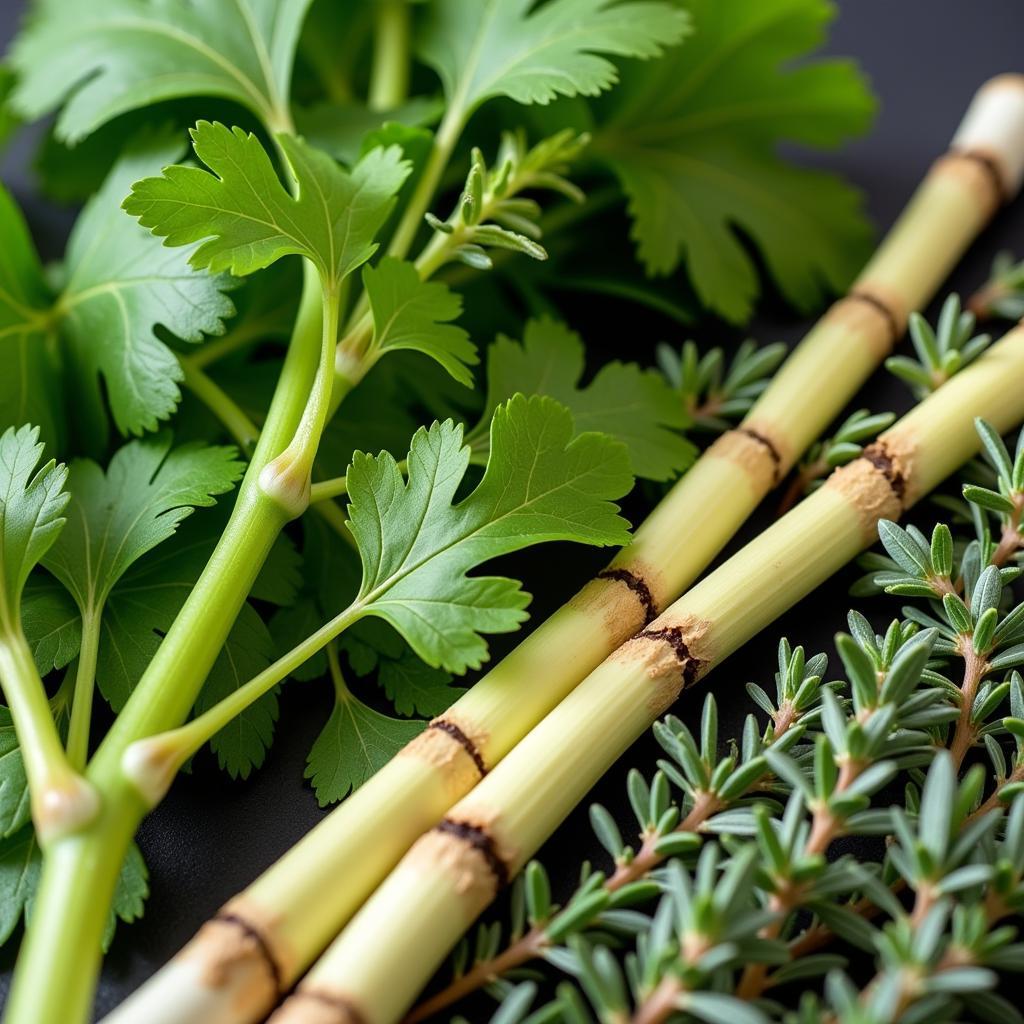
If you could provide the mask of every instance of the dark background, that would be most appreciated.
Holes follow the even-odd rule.
[[[178,780],[165,802],[145,823],[138,838],[150,870],[151,895],[142,922],[120,928],[103,970],[96,1013],[106,1012],[164,962],[223,901],[242,888],[308,830],[322,814],[302,776],[306,755],[327,714],[327,694],[285,689],[277,737],[264,767],[245,783],[231,783],[208,764]],[[972,93],[987,78],[1003,71],[1023,71],[1024,7],[1016,0],[843,0],[826,51],[857,58],[881,99],[881,112],[870,136],[823,160],[866,190],[870,213],[880,232],[890,225],[934,158],[944,150]],[[813,650],[832,650],[832,635],[844,626],[848,586],[857,573],[851,566],[754,640],[700,686],[712,686],[720,699],[723,738],[735,735],[750,706],[742,685],[754,679],[770,690],[777,638],[783,634]],[[45,259],[57,256],[74,215],[35,196],[30,172],[33,132],[24,130],[0,162],[3,181],[16,193]],[[1024,201],[1001,213],[950,279],[949,288],[968,294],[984,279],[994,253],[1006,247],[1024,256]],[[587,823],[584,804],[540,853],[560,888],[569,887],[582,859],[603,857]],[[649,736],[638,743],[596,788],[593,797],[610,808],[625,828],[633,828],[623,786],[627,769],[635,764],[650,773],[657,753]],[[527,589],[536,594],[532,610],[535,621],[550,612],[602,563],[600,553],[566,554],[566,588],[558,594],[525,571]],[[852,405],[901,411],[909,405],[904,387],[882,373],[876,375]],[[752,331],[761,341],[797,341],[808,324],[763,316]],[[21,0],[0,0],[0,40],[6,46],[20,16]],[[770,498],[741,534],[731,550],[769,523],[776,499]],[[898,611],[897,602],[881,599],[858,604],[881,623]],[[675,711],[694,723],[703,695],[694,691],[684,696]],[[0,954],[0,997],[4,996],[13,958],[13,944]],[[639,352],[609,351],[609,355],[650,359],[648,349]],[[682,337],[665,330],[663,338],[677,344]],[[591,335],[587,342],[599,351],[602,339]],[[927,507],[918,516],[927,521],[935,516]],[[470,1012],[471,1019],[487,1019],[482,1010]],[[495,643],[496,656],[508,646]]]

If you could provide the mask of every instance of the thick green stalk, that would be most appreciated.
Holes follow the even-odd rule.
[[[290,443],[302,419],[322,350],[320,285],[314,270],[307,266],[300,310],[286,360],[265,424],[227,526],[201,576],[129,700],[91,762],[86,776],[102,794],[101,814],[86,830],[53,843],[45,858],[40,889],[19,958],[4,1020],[9,1024],[79,1024],[87,1019],[100,959],[100,939],[123,858],[147,805],[121,770],[124,752],[133,742],[184,722],[277,536],[293,513],[259,487],[260,473]]]

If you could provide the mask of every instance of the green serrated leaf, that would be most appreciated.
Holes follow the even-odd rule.
[[[234,314],[234,305],[225,293],[232,283],[225,275],[216,276],[189,266],[189,252],[165,247],[120,208],[134,181],[159,171],[181,154],[181,142],[152,138],[133,145],[114,166],[99,192],[87,203],[72,232],[66,252],[66,282],[54,312],[78,362],[93,379],[91,388],[98,391],[97,377],[102,375],[115,421],[122,434],[156,429],[158,422],[172,414],[180,398],[178,384],[183,376],[176,354],[153,333],[157,325],[185,341],[195,343],[210,334],[223,334],[224,320]]]
[[[639,256],[650,274],[668,274],[683,262],[699,298],[711,309],[736,323],[748,320],[759,291],[756,268],[735,229],[739,227],[762,253],[769,273],[787,299],[805,313],[816,307],[827,293],[843,289],[863,262],[871,237],[857,193],[837,178],[782,162],[776,152],[780,140],[828,148],[867,129],[875,105],[864,79],[850,61],[804,59],[806,52],[818,45],[835,8],[825,0],[739,0],[727,4],[714,0],[694,0],[687,4],[695,25],[695,41],[674,58],[629,68],[620,86],[600,109],[605,122],[595,130],[593,152],[616,172],[628,196]]]
[[[63,106],[56,127],[60,138],[73,143],[121,113],[173,98],[187,96],[220,96],[238,102],[272,125],[287,117],[289,88],[296,45],[309,0],[233,0],[229,3],[169,5],[158,0],[80,0],[70,18],[64,0],[41,0],[12,51],[11,59],[20,79],[11,99],[15,109],[34,120]]]
[[[487,365],[487,405],[480,424],[488,424],[496,407],[516,393],[549,395],[571,410],[578,431],[598,431],[626,444],[635,475],[645,478],[665,481],[683,470],[693,461],[697,449],[678,432],[687,422],[681,402],[663,377],[654,370],[643,370],[635,364],[607,363],[586,387],[578,386],[584,371],[584,347],[580,336],[558,321],[545,317],[527,321],[521,345],[502,335],[489,347]],[[479,426],[469,436],[475,450],[484,447],[486,437]]]
[[[346,276],[372,256],[377,247],[374,237],[386,220],[409,169],[397,146],[372,150],[347,172],[329,156],[286,133],[277,137],[299,188],[294,198],[279,179],[267,151],[253,133],[201,120],[191,132],[196,155],[209,169],[177,165],[165,168],[163,175],[136,182],[123,207],[172,247],[202,242],[189,258],[192,266],[244,276],[267,266],[289,253],[305,256],[316,266],[326,286],[337,287]]]
[[[418,431],[411,444],[407,484],[393,456],[356,454],[348,473],[350,527],[358,544],[364,575],[358,598],[361,613],[381,617],[393,625],[425,662],[459,673],[481,664],[488,652],[481,633],[510,631],[523,621],[528,598],[514,579],[465,575],[486,560],[547,540],[568,540],[601,545],[624,543],[628,533],[612,502],[631,486],[626,447],[594,433],[575,436],[571,413],[549,398],[518,396],[497,410],[492,421],[490,455],[481,483],[453,508],[452,501],[469,464],[470,450],[463,442],[462,429],[450,421]]]
[[[490,97],[506,96],[522,104],[547,104],[559,96],[596,95],[617,82],[616,67],[604,55],[640,58],[653,58],[682,39],[688,27],[687,15],[672,4],[652,0],[554,0],[539,6],[532,0],[439,0],[431,5],[430,19],[418,41],[421,58],[436,70],[442,80],[451,115],[462,119]]]
[[[100,610],[114,585],[137,559],[174,534],[179,524],[198,507],[214,505],[214,496],[230,490],[241,475],[243,466],[235,460],[235,449],[190,443],[173,449],[169,432],[126,444],[112,457],[106,473],[92,460],[77,460],[71,466],[68,489],[72,498],[67,510],[68,524],[44,560],[44,565],[65,585],[84,615]]]
[[[374,267],[365,267],[362,276],[374,323],[373,350],[377,354],[403,349],[421,352],[436,360],[458,382],[468,387],[474,383],[470,367],[479,361],[476,349],[465,330],[450,323],[461,315],[462,298],[442,283],[422,281],[413,264],[386,257]]]
[[[64,514],[70,495],[64,489],[68,474],[66,467],[50,461],[37,469],[45,446],[38,442],[39,428],[24,426],[18,429],[8,428],[0,437],[0,629],[15,631],[19,629],[19,612],[23,591],[30,572],[53,548],[65,524]]]

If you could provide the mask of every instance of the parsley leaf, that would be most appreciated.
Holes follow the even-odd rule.
[[[42,440],[52,447],[59,445],[64,433],[60,380],[52,351],[47,339],[49,324],[47,312],[51,300],[40,262],[20,211],[9,193],[0,184],[0,236],[4,240],[0,256],[0,363],[5,369],[0,375],[0,428],[32,423],[39,427]]]
[[[70,497],[64,489],[68,474],[66,467],[51,460],[36,470],[45,446],[38,442],[38,429],[24,426],[18,429],[8,428],[0,437],[0,629],[14,631],[19,628],[22,594],[30,572],[56,543],[65,524],[64,512]]]
[[[570,409],[578,432],[599,431],[627,445],[634,474],[641,478],[667,480],[691,465],[697,449],[676,431],[686,426],[688,419],[678,397],[657,370],[643,370],[635,364],[606,363],[585,389],[578,386],[584,370],[584,347],[579,335],[558,321],[545,317],[527,322],[522,345],[502,335],[489,347],[487,367],[487,406],[481,423],[488,424],[497,405],[516,393],[549,395]],[[475,450],[486,447],[486,436],[478,426],[468,438]]]
[[[20,78],[10,101],[16,110],[33,120],[64,105],[56,125],[59,138],[74,142],[121,113],[177,97],[214,95],[241,103],[270,125],[287,123],[288,99],[293,60],[299,33],[310,0],[224,0],[218,3],[168,4],[159,0],[79,0],[71,13],[64,0],[40,0],[9,56]]]
[[[378,354],[403,349],[419,351],[436,360],[454,379],[468,387],[473,385],[473,377],[467,366],[478,363],[476,349],[463,329],[448,322],[458,317],[462,308],[461,297],[442,283],[423,281],[412,263],[386,257],[375,267],[364,267],[363,280],[374,321],[373,350]]]
[[[460,120],[489,98],[505,95],[522,104],[548,103],[558,96],[596,95],[617,82],[616,68],[603,54],[641,58],[653,58],[682,39],[689,21],[683,11],[659,0],[554,0],[540,5],[533,0],[436,0],[419,46],[421,58],[438,72],[450,108],[445,117]]]
[[[180,144],[152,138],[131,148],[114,166],[99,192],[87,203],[69,239],[66,257],[66,282],[55,311],[61,318],[62,332],[91,376],[103,375],[116,425],[124,434],[156,429],[157,421],[172,414],[180,398],[177,384],[184,377],[176,356],[153,332],[157,324],[187,342],[200,342],[206,334],[222,334],[225,319],[234,314],[234,306],[224,291],[231,286],[230,280],[190,268],[187,253],[164,247],[119,208],[133,181],[158,170],[180,154]]]
[[[426,722],[394,719],[378,712],[356,698],[344,688],[340,688],[328,721],[314,743],[309,755],[305,776],[311,781],[321,806],[336,802],[361,785],[390,760],[396,752],[424,729]]]
[[[326,285],[334,286],[376,252],[374,237],[389,216],[397,193],[409,171],[397,146],[373,149],[347,172],[329,156],[288,135],[277,136],[298,184],[298,197],[293,197],[279,179],[270,158],[255,134],[201,120],[191,132],[196,155],[210,170],[178,165],[166,167],[162,175],[135,182],[123,208],[172,247],[203,241],[189,259],[193,266],[244,276],[269,265],[286,254],[300,254],[314,263]]]
[[[463,501],[451,505],[471,459],[461,428],[449,420],[418,431],[410,444],[408,484],[389,452],[374,457],[357,451],[348,473],[350,527],[359,549],[364,575],[358,599],[363,613],[381,617],[393,625],[425,662],[459,673],[480,665],[488,653],[480,632],[509,632],[525,619],[528,596],[517,581],[502,577],[467,576],[468,571],[485,561],[543,541],[570,540],[600,545],[623,544],[628,538],[627,528],[611,501],[627,492],[631,484],[626,447],[599,434],[575,435],[570,411],[549,398],[517,396],[496,410],[491,424],[490,456],[481,482]]]
[[[198,507],[214,505],[214,496],[230,490],[243,472],[233,449],[192,443],[174,448],[169,432],[125,444],[112,458],[106,473],[92,460],[77,460],[72,464],[68,488],[71,495],[66,526],[44,560],[44,566],[64,584],[85,616],[98,613],[118,580],[138,558],[174,534],[179,524]]]
[[[690,0],[696,33],[694,42],[675,60],[632,66],[602,110],[609,117],[595,132],[592,153],[606,161],[619,177],[628,196],[640,258],[651,274],[670,274],[683,260],[702,303],[732,321],[746,321],[759,290],[756,269],[735,229],[754,241],[779,289],[799,310],[810,312],[828,291],[841,290],[864,261],[870,239],[859,194],[830,174],[794,167],[776,156],[780,141],[830,148],[868,127],[875,103],[862,76],[850,61],[829,59],[787,67],[818,44],[835,8],[825,0],[739,0],[726,4],[713,0]]]

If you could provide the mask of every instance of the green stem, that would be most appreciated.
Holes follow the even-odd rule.
[[[259,433],[259,429],[231,397],[188,357],[183,356],[178,358],[184,372],[184,383],[195,396],[211,411],[237,443],[245,455],[250,455],[255,447]]]
[[[211,558],[128,701],[89,765],[87,777],[103,795],[100,813],[85,832],[55,841],[44,860],[40,890],[17,964],[5,1017],[6,1024],[81,1024],[87,1019],[100,961],[100,939],[126,849],[148,806],[121,769],[124,752],[134,742],[184,722],[279,532],[289,518],[289,511],[258,486],[259,473],[291,442],[303,416],[321,354],[321,291],[315,270],[307,264],[299,313],[281,376],[264,426],[229,520]]]
[[[388,255],[401,259],[406,257],[413,243],[460,135],[464,124],[464,113],[458,105],[449,105],[437,132],[427,162],[388,248]]]
[[[19,626],[10,626],[0,633],[0,677],[22,753],[32,804],[32,815],[40,842],[44,845],[86,823],[96,812],[96,796],[70,764],[57,730],[50,703],[29,647]]]
[[[81,645],[78,658],[67,743],[67,757],[72,767],[77,771],[83,770],[87,762],[95,680],[100,637],[100,610],[96,609],[83,616]]]
[[[379,0],[375,5],[375,32],[374,51],[368,102],[370,109],[383,111],[394,108],[405,100],[408,88],[410,65],[409,51],[410,33],[410,12],[406,0]]]
[[[142,740],[129,748],[124,759],[125,771],[151,804],[155,805],[162,798],[181,766],[234,719],[286,678],[297,668],[331,642],[362,615],[362,604],[354,603],[257,675],[203,713],[181,727]]]

